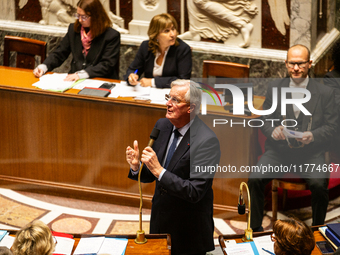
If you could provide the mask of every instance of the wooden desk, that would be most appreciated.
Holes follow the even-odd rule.
[[[126,249],[125,255],[138,255],[143,254],[166,255],[171,255],[171,238],[169,234],[146,234],[145,236],[148,241],[144,244],[136,244],[134,241],[137,235],[105,235],[105,237],[120,238],[128,238],[128,243]],[[72,253],[74,252],[79,242],[82,237],[89,237],[104,236],[102,235],[87,235],[73,234],[75,241]],[[11,236],[15,237],[17,231],[7,230]]]
[[[150,132],[159,118],[165,117],[166,106],[140,102],[124,99],[103,98],[77,95],[78,91],[73,89],[63,93],[40,90],[31,85],[39,79],[34,77],[31,70],[13,68],[0,66],[0,141],[0,183],[3,187],[62,195],[126,205],[139,206],[139,192],[137,182],[128,179],[128,165],[125,160],[125,149],[128,145],[132,145],[134,140],[138,140],[140,147],[147,146]],[[257,161],[258,152],[257,148],[257,129],[238,125],[231,127],[226,125],[218,128],[213,128],[213,118],[241,121],[244,120],[228,113],[221,107],[208,107],[208,115],[200,117],[216,134],[220,141],[222,154],[220,165],[240,167],[246,165],[254,165]],[[213,185],[215,214],[225,212],[237,213],[237,204],[239,185],[241,181],[247,181],[246,177],[235,179],[228,179],[228,173],[216,174]],[[143,196],[145,200],[145,206],[150,207],[154,189],[154,184],[143,184]],[[264,99],[258,98],[258,104],[262,103]]]
[[[226,251],[224,250],[226,247],[224,241],[227,240],[236,240],[237,243],[241,243],[242,242],[241,238],[243,237],[243,233],[242,235],[238,235],[234,234],[236,235],[220,235],[219,238],[219,243],[224,255],[227,255]],[[319,226],[315,227],[312,227],[312,228],[314,232],[315,241],[324,241],[326,240],[323,236],[318,229]],[[272,234],[272,231],[267,231],[263,232],[253,233],[253,237],[257,237],[261,236],[268,235]],[[319,249],[315,246],[313,252],[312,250],[312,255],[322,255],[322,254]]]

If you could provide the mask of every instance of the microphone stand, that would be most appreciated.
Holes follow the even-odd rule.
[[[242,236],[242,241],[245,242],[249,242],[253,241],[252,236],[253,238],[252,232],[253,232],[251,228],[250,227],[251,206],[250,198],[250,194],[248,186],[245,182],[242,182],[240,185],[239,207],[244,205],[245,207],[243,200],[242,190],[243,186],[245,186],[247,191],[248,203],[248,215],[247,224],[247,228],[243,237]]]
[[[140,196],[139,221],[139,229],[136,234],[136,236],[135,243],[139,244],[143,244],[147,242],[147,240],[145,237],[145,233],[142,229],[142,209],[143,201],[141,183],[141,174],[144,164],[143,162],[139,170],[138,177],[139,190]],[[148,145],[151,148],[154,142],[157,138],[159,134],[159,129],[155,128],[152,131],[151,135],[150,133],[150,139]]]
[[[142,163],[138,174],[138,181],[140,197],[140,201],[139,216],[139,229],[136,234],[137,234],[135,241],[135,243],[139,244],[143,244],[147,242],[147,240],[145,237],[145,233],[143,229],[142,231],[142,208],[143,202],[141,185],[141,181],[140,181],[142,169],[144,165],[144,163]]]

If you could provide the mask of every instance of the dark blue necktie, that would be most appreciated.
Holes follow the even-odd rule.
[[[174,132],[174,138],[168,152],[165,164],[164,165],[165,170],[168,166],[174,153],[175,152],[178,139],[181,134],[179,133],[178,129],[175,129]]]

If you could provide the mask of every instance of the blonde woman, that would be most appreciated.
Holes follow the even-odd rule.
[[[55,242],[52,234],[49,228],[46,224],[39,220],[35,220],[24,227],[17,233],[15,240],[11,249],[12,249],[14,255],[50,255],[54,252],[55,246]]]
[[[178,26],[174,17],[167,13],[163,13],[153,17],[150,23],[148,31],[149,40],[142,42],[133,62],[130,65],[124,78],[130,86],[139,84],[145,87],[169,88],[172,81],[179,79],[190,79],[191,75],[192,65],[191,49],[186,43],[177,37]],[[144,77],[140,79],[140,78],[143,73]]]

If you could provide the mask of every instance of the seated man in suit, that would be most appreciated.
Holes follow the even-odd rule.
[[[161,131],[152,148],[147,146],[142,152],[141,161],[145,164],[141,174],[141,182],[157,182],[152,203],[150,226],[150,234],[171,233],[172,254],[206,254],[206,252],[214,249],[213,234],[214,229],[213,216],[213,202],[212,177],[202,176],[196,176],[194,172],[194,166],[214,166],[219,163],[220,155],[219,141],[213,131],[196,116],[199,112],[201,101],[201,91],[196,83],[189,80],[176,80],[171,83],[172,88],[168,97],[166,118],[158,120],[155,126]],[[138,142],[134,141],[133,148],[127,146],[126,157],[130,167],[129,178],[137,180],[140,164]]]
[[[286,65],[290,78],[282,79],[269,84],[263,109],[271,109],[273,98],[272,92],[273,88],[278,88],[277,103],[277,108],[272,114],[263,117],[266,119],[276,119],[275,123],[267,120],[261,129],[263,133],[267,138],[265,146],[265,152],[262,156],[257,165],[260,168],[267,167],[267,169],[278,167],[285,167],[295,173],[300,177],[305,179],[312,194],[312,215],[313,225],[317,225],[324,224],[328,203],[328,183],[329,173],[328,168],[324,171],[325,158],[324,155],[336,131],[338,118],[334,105],[335,105],[333,90],[309,78],[308,72],[311,67],[312,62],[308,48],[302,45],[294,45],[288,51],[287,56]],[[249,177],[248,183],[251,197],[251,228],[255,231],[263,231],[262,224],[264,201],[264,190],[266,185],[274,178],[281,178],[285,173],[279,170],[277,172],[269,171],[265,173],[252,173]],[[304,88],[311,92],[311,99],[303,105],[311,115],[305,114],[295,105],[288,104],[286,108],[286,116],[282,116],[281,101],[281,88]],[[295,130],[303,132],[302,138],[286,138],[284,134],[282,125],[293,126]],[[287,94],[287,98],[300,99],[304,97],[303,93],[293,92]],[[286,124],[281,123],[285,119]]]

